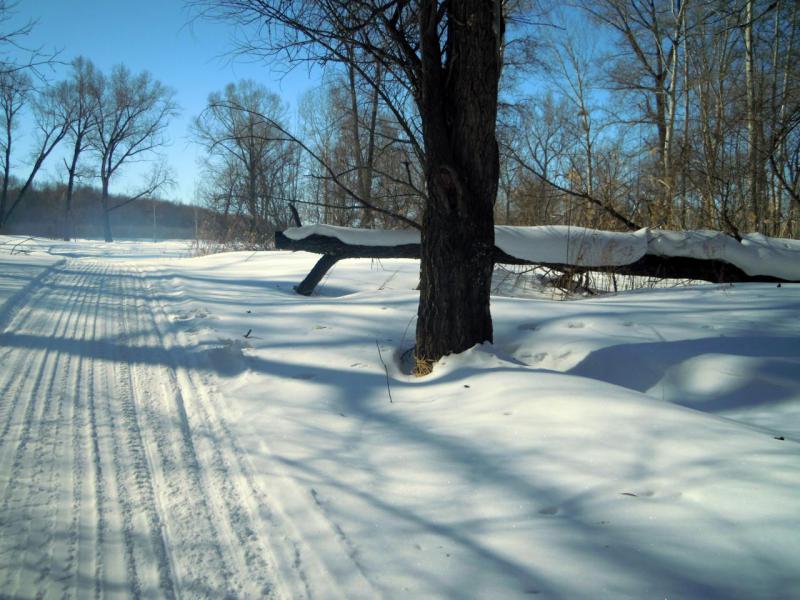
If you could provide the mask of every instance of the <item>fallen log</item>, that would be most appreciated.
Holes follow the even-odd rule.
[[[394,246],[381,246],[348,244],[334,237],[315,234],[297,240],[289,238],[283,232],[275,231],[275,247],[279,249],[314,253],[323,255],[301,283],[293,287],[298,294],[309,296],[329,270],[340,260],[350,258],[420,258],[420,247],[419,243],[406,244]]]
[[[569,262],[554,262],[550,260],[538,260],[529,253],[519,252],[525,256],[511,254],[504,249],[495,246],[495,263],[500,264],[537,266],[577,274],[589,271],[665,279],[686,279],[720,283],[757,282],[800,282],[800,277],[788,277],[771,274],[767,268],[761,273],[748,273],[737,265],[717,258],[702,258],[668,255],[649,250],[649,246],[645,241],[643,254],[630,253],[631,261],[620,265],[620,253],[608,253],[608,264],[603,264],[602,255],[593,258],[591,264],[580,264],[580,260]],[[352,230],[317,226],[311,233],[297,234],[295,229],[291,237],[284,232],[275,232],[275,245],[277,249],[315,253],[323,255],[308,275],[295,289],[300,294],[309,296],[328,271],[340,260],[352,258],[420,258],[420,243],[413,240],[418,233],[390,232],[395,238],[388,243],[381,243],[380,232],[370,232],[369,236],[364,235],[364,230]],[[650,242],[654,239],[663,244],[658,232],[637,234],[608,234],[613,235],[639,235]],[[532,229],[505,227],[497,231],[504,234],[510,231]],[[793,240],[787,240],[793,247],[800,244]],[[361,239],[372,243],[357,243]]]

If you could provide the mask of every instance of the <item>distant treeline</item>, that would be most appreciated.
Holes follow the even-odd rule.
[[[205,208],[157,199],[139,199],[110,212],[114,235],[119,238],[191,239],[202,235],[206,224],[212,220],[212,212]],[[4,228],[3,233],[59,238],[63,236],[65,184],[45,184],[28,191],[26,201],[22,203]],[[78,238],[103,239],[104,235],[100,190],[89,186],[79,186],[74,190],[73,225],[74,236]],[[123,195],[111,195],[109,205],[114,206],[123,205],[130,198]]]

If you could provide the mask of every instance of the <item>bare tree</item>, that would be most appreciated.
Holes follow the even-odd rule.
[[[194,120],[193,129],[195,137],[206,148],[209,158],[206,164],[214,174],[225,174],[220,178],[212,178],[209,182],[216,182],[218,189],[211,192],[213,198],[225,198],[229,208],[231,202],[242,207],[249,218],[249,241],[263,246],[271,238],[276,227],[284,227],[288,224],[289,179],[275,176],[288,174],[284,166],[289,162],[290,141],[284,133],[285,127],[279,124],[285,119],[285,107],[277,95],[250,80],[243,80],[209,96],[207,108]]]
[[[29,190],[36,176],[47,158],[68,133],[74,117],[71,107],[67,106],[60,102],[57,86],[48,86],[36,96],[32,103],[34,119],[36,126],[36,141],[32,156],[32,162],[28,176],[17,192],[14,200],[5,212],[0,223],[0,227],[6,224]]]
[[[0,139],[0,148],[3,154],[3,161],[2,190],[0,194],[0,226],[4,225],[7,210],[8,194],[11,172],[11,164],[12,148],[16,133],[15,130],[18,114],[25,104],[31,92],[32,84],[30,77],[25,72],[13,71],[0,72],[0,110],[2,110],[2,139]]]
[[[363,78],[352,65],[344,65],[344,73],[330,73],[319,87],[306,93],[300,105],[301,128],[296,143],[306,148],[308,171],[312,181],[308,184],[309,200],[303,201],[307,208],[317,209],[324,222],[338,225],[419,228],[418,220],[425,195],[419,162],[394,113],[385,107],[374,86]],[[366,65],[376,82],[382,78],[380,72],[374,72]]]
[[[371,78],[366,66],[379,62],[388,81],[409,90],[420,120],[423,144],[420,153],[424,167],[427,192],[422,231],[420,302],[418,311],[416,357],[422,373],[444,354],[462,351],[477,343],[493,340],[489,301],[494,241],[493,212],[498,188],[499,156],[495,128],[505,26],[502,1],[464,0],[444,3],[433,0],[353,1],[207,0],[194,3],[206,9],[206,13],[251,28],[245,47],[266,54],[280,54],[291,59],[308,59],[353,65],[383,98],[390,88]]]
[[[675,126],[678,108],[679,54],[685,29],[684,22],[689,1],[662,5],[650,0],[585,0],[580,5],[599,22],[606,25],[617,34],[617,45],[622,51],[608,73],[612,88],[626,93],[639,102],[640,112],[629,123],[649,125],[655,128],[656,138],[652,145],[657,157],[654,181],[658,200],[651,215],[652,220],[660,219],[660,224],[669,224],[672,217],[672,201],[675,190],[674,156],[675,152]]]
[[[171,118],[177,114],[178,107],[174,100],[174,92],[146,72],[133,75],[125,65],[116,65],[109,78],[100,78],[93,94],[97,107],[91,139],[92,146],[100,161],[99,175],[102,187],[101,201],[104,219],[104,233],[106,241],[113,241],[110,219],[111,212],[117,208],[109,205],[109,187],[111,179],[125,164],[153,158],[157,150],[166,143],[165,131]],[[134,199],[147,196],[170,181],[164,169],[156,169],[143,190],[133,195]]]
[[[72,202],[75,183],[80,174],[79,170],[80,160],[85,151],[91,147],[91,141],[97,122],[97,112],[99,104],[98,90],[101,84],[102,75],[96,70],[92,62],[82,57],[73,60],[71,78],[60,83],[56,89],[58,99],[68,111],[72,112],[73,118],[67,136],[71,149],[64,161],[64,165],[67,171],[67,184],[65,198],[63,236],[67,242],[72,236]]]

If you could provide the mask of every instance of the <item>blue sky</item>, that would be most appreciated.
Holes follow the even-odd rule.
[[[158,79],[176,91],[176,99],[182,110],[180,116],[174,119],[169,131],[171,143],[165,152],[178,184],[166,197],[188,202],[193,200],[197,167],[198,148],[188,140],[189,123],[203,108],[209,93],[223,88],[227,83],[244,78],[254,79],[281,95],[294,112],[300,95],[318,84],[302,66],[285,75],[285,65],[268,65],[230,58],[228,54],[232,47],[232,28],[221,23],[191,22],[182,0],[19,0],[14,21],[20,23],[32,19],[39,21],[25,43],[30,46],[61,50],[59,59],[68,62],[78,54],[87,57],[106,73],[117,63],[124,63],[135,72],[148,70]],[[142,173],[135,165],[121,173],[112,186],[112,192],[134,191]],[[52,156],[43,175],[49,179],[58,178],[58,161]],[[16,148],[16,164],[21,166],[27,156],[29,140],[22,140],[23,147]],[[47,73],[48,78],[59,79],[66,71],[62,69]]]

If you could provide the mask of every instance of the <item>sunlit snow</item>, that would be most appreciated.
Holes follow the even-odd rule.
[[[123,243],[27,241],[3,237],[0,248],[0,596],[70,596],[358,598],[771,599],[799,597],[800,575],[800,285],[748,284],[677,287],[566,301],[553,300],[546,290],[519,298],[499,284],[492,299],[495,341],[443,359],[430,376],[418,379],[404,372],[416,325],[418,260],[345,260],[336,265],[311,298],[292,292],[319,257],[305,253],[239,252],[193,257],[187,243]]]

